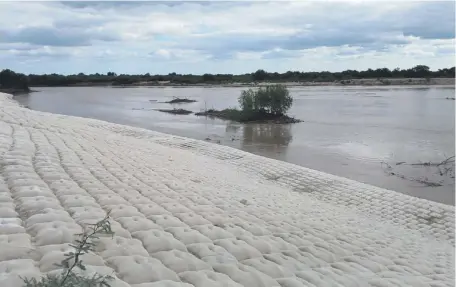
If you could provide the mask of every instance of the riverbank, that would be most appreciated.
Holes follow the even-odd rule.
[[[33,92],[37,92],[29,89],[25,89],[9,88],[0,88],[0,93],[10,94],[15,95],[27,94]]]
[[[305,286],[316,280],[322,285],[337,282],[359,286],[400,284],[407,285],[451,285],[454,280],[454,207],[436,203],[294,165],[258,156],[231,148],[205,142],[97,120],[51,114],[22,108],[7,95],[0,93],[0,197],[2,204],[0,217],[7,218],[7,224],[0,225],[0,233],[6,239],[0,246],[0,261],[6,269],[0,269],[0,286],[19,286],[22,281],[18,276],[37,277],[49,272],[58,272],[57,266],[68,243],[73,240],[85,222],[101,219],[110,209],[115,236],[100,239],[93,254],[85,261],[88,266],[87,274],[99,273],[113,275],[117,287],[152,282],[175,284],[182,282],[199,287],[208,279],[230,286]],[[154,274],[137,271],[145,268],[157,270]]]

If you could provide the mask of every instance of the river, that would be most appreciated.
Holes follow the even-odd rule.
[[[289,125],[263,124],[241,124],[190,115],[175,115],[163,113],[153,110],[160,108],[173,108],[170,104],[159,103],[177,97],[185,97],[198,102],[173,106],[197,112],[209,108],[220,109],[237,106],[237,100],[242,88],[205,88],[197,87],[175,88],[129,88],[83,87],[33,88],[39,92],[13,97],[20,103],[34,110],[99,119],[202,140],[208,140],[256,154],[292,163],[411,195],[447,204],[454,205],[455,193],[454,179],[447,175],[442,176],[432,167],[407,165],[411,163],[439,162],[455,154],[455,101],[445,99],[454,96],[454,87],[407,87],[399,86],[377,87],[340,87],[322,86],[318,87],[295,87],[289,89],[295,101],[289,114],[305,122]],[[441,186],[429,187],[415,180],[438,182]],[[391,164],[390,171],[382,161]],[[403,175],[405,179],[388,173]]]

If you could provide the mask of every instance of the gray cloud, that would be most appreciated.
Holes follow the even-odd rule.
[[[102,18],[89,18],[85,17],[87,18],[82,18],[60,19],[53,22],[53,26],[56,27],[61,30],[68,29],[80,29],[95,28],[101,26],[106,23],[106,19]]]
[[[44,57],[56,59],[57,58],[67,58],[71,56],[71,53],[62,51],[54,51],[38,50],[30,49],[28,50],[23,50],[15,51],[13,55],[18,58],[21,59],[29,59],[46,58]]]
[[[408,55],[427,55],[431,62],[441,55],[451,57],[455,50],[448,45],[455,36],[455,2],[404,2],[299,2],[222,2],[218,1],[192,2],[159,1],[145,2],[70,2],[0,3],[0,58],[13,62],[15,58],[33,57],[46,57],[48,62],[53,57],[63,57],[84,59],[89,63],[104,53],[119,62],[146,59],[153,62],[170,62],[185,59],[198,59],[207,64],[218,60],[217,65],[232,61],[260,61],[278,64],[290,60],[291,66],[301,58],[312,57],[320,52],[320,59],[375,54],[390,55],[402,53]],[[154,66],[144,61],[143,66]],[[393,60],[395,66],[399,56]],[[360,61],[357,65],[365,65]]]
[[[89,7],[94,8],[102,9],[114,7],[132,7],[140,5],[148,5],[148,2],[123,1],[69,1],[60,1],[60,4],[71,8],[82,9]]]
[[[65,6],[73,8],[82,9],[89,7],[98,9],[115,8],[133,7],[144,6],[165,5],[171,7],[181,5],[185,3],[195,3],[199,4],[208,5],[207,2],[201,1],[152,1],[148,2],[144,1],[85,1],[81,2],[73,1],[61,1],[60,3]]]
[[[251,2],[247,1],[242,2],[234,1],[216,0],[211,1],[88,1],[84,2],[70,1],[60,1],[61,4],[72,8],[81,9],[88,8],[103,9],[110,8],[119,9],[131,7],[136,7],[140,6],[149,7],[159,6],[176,7],[189,4],[194,5],[198,5],[206,7],[212,7],[217,8],[222,7],[234,7],[247,6],[251,5]]]
[[[262,52],[279,48],[285,50],[301,50],[321,47],[358,46],[367,50],[388,51],[388,45],[404,45],[410,43],[408,36],[418,37],[424,39],[455,39],[454,18],[455,2],[422,2],[411,8],[398,9],[380,13],[371,16],[372,6],[367,5],[359,7],[359,10],[350,11],[354,8],[340,3],[323,4],[321,11],[326,13],[326,17],[322,17],[322,14],[311,15],[305,17],[273,18],[273,24],[279,27],[292,27],[302,30],[292,35],[273,36],[266,33],[261,35],[240,33],[219,33],[181,39],[176,45],[181,48],[195,49],[205,53],[212,54],[214,59],[224,59],[236,52]],[[272,55],[263,57],[276,57]],[[284,53],[280,52],[276,56]]]
[[[96,40],[105,41],[113,41],[118,39],[112,35],[94,32],[85,31],[80,29],[62,29],[51,27],[29,27],[14,31],[0,30],[0,42],[7,43],[27,43],[35,45],[50,46],[86,46],[91,45],[92,41]]]
[[[391,36],[380,38],[377,35],[359,32],[344,32],[336,30],[337,31],[317,31],[313,33],[299,33],[289,36],[255,36],[238,34],[220,35],[189,39],[183,47],[213,54],[218,58],[224,58],[234,52],[260,52],[278,49],[295,51],[315,48],[320,47],[337,47],[346,45],[353,46],[360,46],[366,49],[379,49],[387,45],[407,44],[409,40],[397,38]]]
[[[315,13],[306,13],[305,17],[284,17],[280,14],[269,13],[264,17],[260,15],[255,24],[260,29],[263,24],[269,27],[300,29],[302,31],[289,35],[274,35],[230,32],[203,22],[195,24],[205,28],[202,36],[182,35],[175,37],[167,37],[174,41],[174,48],[197,50],[207,54],[212,54],[214,58],[222,59],[230,56],[237,52],[261,52],[280,48],[284,50],[300,50],[321,47],[334,47],[346,45],[359,46],[371,49],[380,48],[389,45],[407,44],[409,40],[401,36],[412,36],[427,39],[451,39],[455,37],[454,26],[454,2],[424,2],[402,9],[396,8],[371,15],[373,6],[369,4],[354,6],[343,3],[311,3]],[[185,13],[188,8],[205,5],[212,8],[203,12],[238,7],[240,3],[212,2],[169,2],[165,1],[151,2],[70,2],[62,1],[62,7],[70,9],[75,17],[58,18],[53,21],[53,27],[31,27],[18,30],[0,30],[0,42],[23,43],[52,46],[89,46],[95,41],[111,41],[120,40],[120,32],[96,32],[97,28],[109,23],[112,28],[117,23],[122,27],[122,21],[134,21],[142,25],[138,19],[131,18],[135,11],[145,15],[149,12],[163,11],[155,7],[166,5],[165,11],[174,13]],[[158,37],[167,38],[166,35],[154,35],[155,32],[145,32],[143,39]],[[241,7],[250,8],[254,7],[263,8],[257,3],[243,2]],[[245,19],[240,19],[239,23],[232,23],[233,27],[241,31],[243,27],[238,27]],[[107,7],[110,14],[100,16]],[[146,30],[148,21],[143,23]],[[304,11],[304,7],[298,7]]]
[[[300,55],[298,53],[297,55],[294,51],[286,50],[273,50],[271,51],[266,53],[260,58],[265,59],[273,59],[290,58],[294,58]]]
[[[370,3],[366,3],[358,6],[351,6],[345,3],[322,3],[319,7],[318,13],[311,14],[304,17],[292,17],[284,19],[276,19],[278,24],[287,25],[297,27],[302,27],[307,24],[312,24],[311,30],[325,33],[328,31],[335,31],[342,33],[364,34],[389,33],[393,32],[411,36],[420,37],[424,39],[448,39],[455,38],[455,1],[421,1],[405,7],[398,7],[380,12],[376,11],[374,6]],[[385,1],[385,5],[392,4]],[[379,2],[378,5],[384,4]]]
[[[24,44],[8,43],[1,43],[0,41],[0,51],[7,51],[11,50],[22,51],[28,51],[38,47],[37,46],[28,44]]]
[[[404,12],[401,18],[403,22],[400,27],[405,35],[407,35],[418,37],[425,39],[450,39],[455,38],[455,1],[438,1],[436,2],[424,2],[420,5]]]
[[[82,36],[84,35],[78,34],[70,33],[51,28],[31,27],[12,32],[8,31],[0,31],[0,41],[6,42],[21,43],[28,43],[37,45],[60,46],[78,46],[89,45],[89,38]]]

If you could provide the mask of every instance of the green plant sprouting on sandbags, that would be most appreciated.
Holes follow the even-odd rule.
[[[64,254],[65,258],[58,266],[63,268],[61,274],[55,275],[48,275],[41,277],[39,281],[35,278],[30,279],[22,278],[24,282],[24,287],[110,287],[109,282],[114,278],[108,274],[104,276],[97,273],[90,277],[89,277],[76,273],[77,268],[83,271],[86,269],[81,258],[83,255],[92,251],[95,245],[94,240],[99,238],[99,235],[114,235],[109,220],[109,212],[105,218],[94,224],[89,224],[87,230],[77,236],[81,237],[74,242],[77,244],[69,244],[76,250]]]

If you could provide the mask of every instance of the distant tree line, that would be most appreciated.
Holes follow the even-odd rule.
[[[442,69],[435,71],[431,71],[428,66],[422,65],[418,65],[409,69],[401,69],[397,68],[393,70],[387,68],[375,69],[370,69],[362,71],[352,70],[348,70],[341,72],[330,72],[326,71],[318,72],[310,72],[290,71],[283,73],[273,73],[261,70],[251,73],[237,75],[229,74],[206,74],[200,75],[171,73],[167,75],[136,74],[136,75],[118,74],[111,72],[104,74],[86,74],[82,73],[71,75],[49,74],[38,75],[34,74],[26,75],[15,73],[9,70],[3,70],[0,75],[0,85],[24,85],[25,80],[29,86],[63,86],[86,85],[128,85],[145,83],[150,84],[161,82],[169,82],[172,84],[192,85],[193,84],[221,84],[238,83],[261,82],[327,82],[340,81],[354,79],[376,79],[399,78],[455,78],[455,67]]]
[[[380,68],[375,70],[371,69],[362,71],[352,70],[347,70],[340,72],[330,72],[326,71],[318,72],[307,72],[289,71],[281,74],[279,73],[269,73],[263,70],[259,70],[252,74],[250,74],[254,81],[304,81],[327,82],[344,80],[359,79],[405,78],[440,78],[455,77],[455,67],[442,69],[435,71],[431,71],[429,67],[424,65],[418,65],[409,69],[401,69],[397,68],[393,70],[386,68]]]

